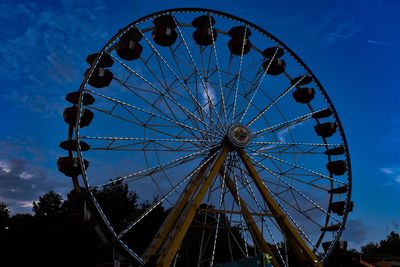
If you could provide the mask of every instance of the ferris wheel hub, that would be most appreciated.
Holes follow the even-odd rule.
[[[228,137],[229,142],[235,147],[242,148],[246,147],[250,142],[251,138],[251,136],[250,132],[247,127],[239,124],[236,124],[231,126],[228,130],[227,139]]]

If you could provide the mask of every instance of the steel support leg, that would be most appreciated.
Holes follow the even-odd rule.
[[[156,264],[157,267],[165,267],[170,266],[176,254],[180,247],[182,241],[189,227],[192,222],[201,203],[212,182],[218,173],[226,158],[231,149],[230,147],[224,147],[213,165],[210,170],[207,177],[202,181],[204,181],[200,186],[197,191],[197,192],[188,204],[182,213],[179,219],[172,230],[167,237],[161,250]]]
[[[274,267],[278,267],[280,266],[275,256],[272,252],[270,247],[263,237],[262,233],[257,225],[254,221],[250,212],[247,207],[245,201],[240,197],[238,193],[235,185],[231,179],[225,174],[221,174],[226,183],[226,184],[235,200],[238,204],[241,210],[241,213],[244,217],[247,225],[253,238],[253,239],[257,246],[262,252],[267,253],[272,257],[272,262]]]
[[[299,234],[295,229],[279,206],[270,194],[259,176],[250,159],[247,155],[243,149],[237,149],[237,151],[246,168],[248,172],[269,208],[272,213],[278,215],[275,220],[281,229],[285,234],[291,249],[294,253],[297,259],[300,266],[315,266],[322,267],[322,265],[318,259],[315,255],[310,249],[305,242],[299,235]]]
[[[146,261],[148,261],[150,257],[156,255],[169,232],[175,225],[178,218],[187,204],[189,199],[190,199],[200,184],[202,179],[204,178],[204,174],[209,164],[205,164],[191,180],[190,180],[183,193],[177,202],[175,206],[171,209],[159,230],[155,236],[153,240],[145,252],[143,258]]]

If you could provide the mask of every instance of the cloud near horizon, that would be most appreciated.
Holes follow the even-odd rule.
[[[24,212],[30,212],[33,201],[37,200],[38,196],[43,194],[54,188],[55,185],[48,179],[48,175],[43,169],[33,166],[27,160],[15,159],[3,160],[5,159],[0,159],[0,201],[4,202],[9,206],[13,213]]]
[[[346,228],[343,233],[341,237],[341,240],[345,240],[356,245],[361,246],[359,245],[364,245],[364,243],[368,238],[368,228],[361,219],[350,219],[352,220],[347,220],[346,224]]]
[[[56,162],[58,151],[46,149],[37,145],[34,141],[25,139],[19,139],[14,137],[14,141],[6,138],[0,142],[0,201],[5,202],[10,208],[13,214],[18,213],[28,213],[32,212],[32,202],[37,200],[40,196],[49,191],[53,190],[59,193],[64,194],[73,188],[69,179],[65,179],[63,175],[57,171]]]

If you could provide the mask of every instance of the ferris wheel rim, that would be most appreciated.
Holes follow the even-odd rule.
[[[351,194],[351,172],[349,151],[348,146],[342,125],[339,117],[334,106],[325,90],[317,78],[313,73],[295,53],[280,40],[260,27],[248,21],[233,15],[221,11],[217,11],[209,9],[197,8],[179,8],[175,9],[170,9],[157,12],[151,14],[138,19],[124,27],[120,32],[113,36],[110,40],[101,50],[96,61],[103,55],[113,42],[123,35],[123,31],[128,29],[140,22],[151,19],[163,14],[186,12],[214,14],[228,19],[232,19],[246,24],[257,30],[262,34],[269,38],[273,41],[281,45],[289,52],[290,56],[294,58],[306,71],[310,75],[311,75],[319,90],[321,92],[328,104],[334,114],[335,120],[338,126],[340,135],[346,150],[346,162],[348,166],[348,192],[346,195],[348,204],[350,202]],[[80,95],[78,117],[81,118],[83,95],[84,89],[92,72],[96,68],[96,64],[93,64],[90,69],[87,75],[80,86]],[[82,153],[79,145],[78,147],[78,157],[83,169],[83,173],[85,185],[89,190],[90,186],[86,177],[86,171]],[[90,193],[91,198],[95,203],[96,207],[106,224],[109,224],[106,216],[102,213],[100,205],[97,204],[94,194]],[[338,232],[342,232],[347,219],[348,212],[343,218],[343,222],[341,228]],[[75,133],[77,137],[80,136],[79,133],[79,119],[75,128]],[[141,258],[132,251],[132,255],[137,261]],[[113,232],[111,224],[106,226]],[[78,144],[80,143],[80,139],[81,138],[77,138]],[[336,240],[341,236],[338,234],[336,239]],[[127,249],[126,245],[120,244]]]

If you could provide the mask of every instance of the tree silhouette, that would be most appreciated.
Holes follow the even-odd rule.
[[[32,209],[35,214],[35,216],[53,216],[59,214],[61,211],[63,200],[62,196],[52,191],[51,191],[39,197],[39,201],[37,202],[33,202],[33,209]]]
[[[33,207],[34,215],[26,214],[17,214],[12,216],[9,220],[8,229],[1,234],[0,239],[0,266],[8,267],[19,266],[76,266],[95,267],[98,260],[102,260],[103,255],[111,258],[110,254],[105,254],[99,251],[99,247],[100,241],[95,232],[87,229],[83,229],[67,217],[72,213],[66,208],[64,208],[62,196],[51,191],[42,196],[35,202]]]
[[[400,256],[400,238],[399,234],[392,231],[387,237],[385,240],[380,241],[380,246],[381,252],[390,256]]]
[[[128,190],[128,186],[119,182],[114,183],[105,187],[101,190],[94,192],[97,200],[102,208],[108,219],[117,231],[121,230],[138,215],[139,207],[138,200],[139,198],[137,194]]]
[[[217,212],[213,212],[214,206],[203,204],[200,206],[200,210],[207,210],[207,212],[198,212],[195,217],[185,237],[182,242],[182,248],[179,252],[179,256],[177,261],[176,266],[210,266],[211,259],[213,255],[214,241],[216,242],[214,264],[227,262],[244,257],[246,248],[245,247],[245,242],[241,233],[240,227],[232,225],[225,214]],[[254,248],[247,244],[250,255],[254,255]],[[199,252],[202,253],[203,262],[198,262],[199,258]],[[218,233],[216,236],[216,229],[218,225]]]
[[[359,261],[359,254],[356,250],[352,250],[340,249],[336,247],[324,265],[326,267],[356,267],[360,266]]]
[[[374,257],[378,256],[385,257],[400,257],[400,238],[399,234],[392,231],[387,237],[386,239],[382,240],[379,244],[373,243],[371,242],[361,248],[363,255],[363,256],[370,257]]]
[[[0,202],[0,227],[1,227],[0,231],[5,227],[10,217],[10,211],[6,203],[2,202]]]
[[[83,206],[95,212],[95,208],[91,203],[87,191],[83,188],[80,192],[71,190],[64,201],[61,195],[51,191],[41,196],[33,204],[34,216],[27,214],[18,214],[11,216],[8,206],[0,201],[0,266],[10,267],[17,266],[77,266],[94,267],[103,262],[110,262],[112,258],[111,244],[103,244],[91,225],[86,223],[81,215],[81,222],[76,222],[70,218],[83,213]],[[197,266],[198,255],[201,245],[204,258],[211,259],[216,233],[215,229],[218,223],[219,232],[216,240],[218,257],[214,258],[214,263],[226,262],[243,257],[244,246],[245,242],[242,236],[240,227],[230,224],[225,214],[213,211],[214,207],[203,204],[194,219],[182,244],[176,266]],[[111,223],[119,230],[124,228],[136,219],[157,201],[157,196],[151,201],[139,201],[139,195],[129,191],[128,187],[120,183],[116,183],[93,192]],[[130,231],[124,237],[124,241],[138,253],[142,253],[148,246],[169,212],[159,205]],[[385,239],[378,243],[370,243],[362,247],[363,256],[400,257],[400,237],[398,233],[392,232]],[[357,251],[338,250],[334,252],[326,266],[358,266],[356,261],[359,256]],[[254,248],[248,245],[250,255],[254,254]],[[208,266],[210,262],[206,260],[199,266]],[[203,225],[211,226],[204,230]],[[200,243],[203,236],[204,243]]]
[[[370,255],[376,253],[379,247],[378,243],[370,242],[364,246],[362,246],[361,250],[364,255]]]

